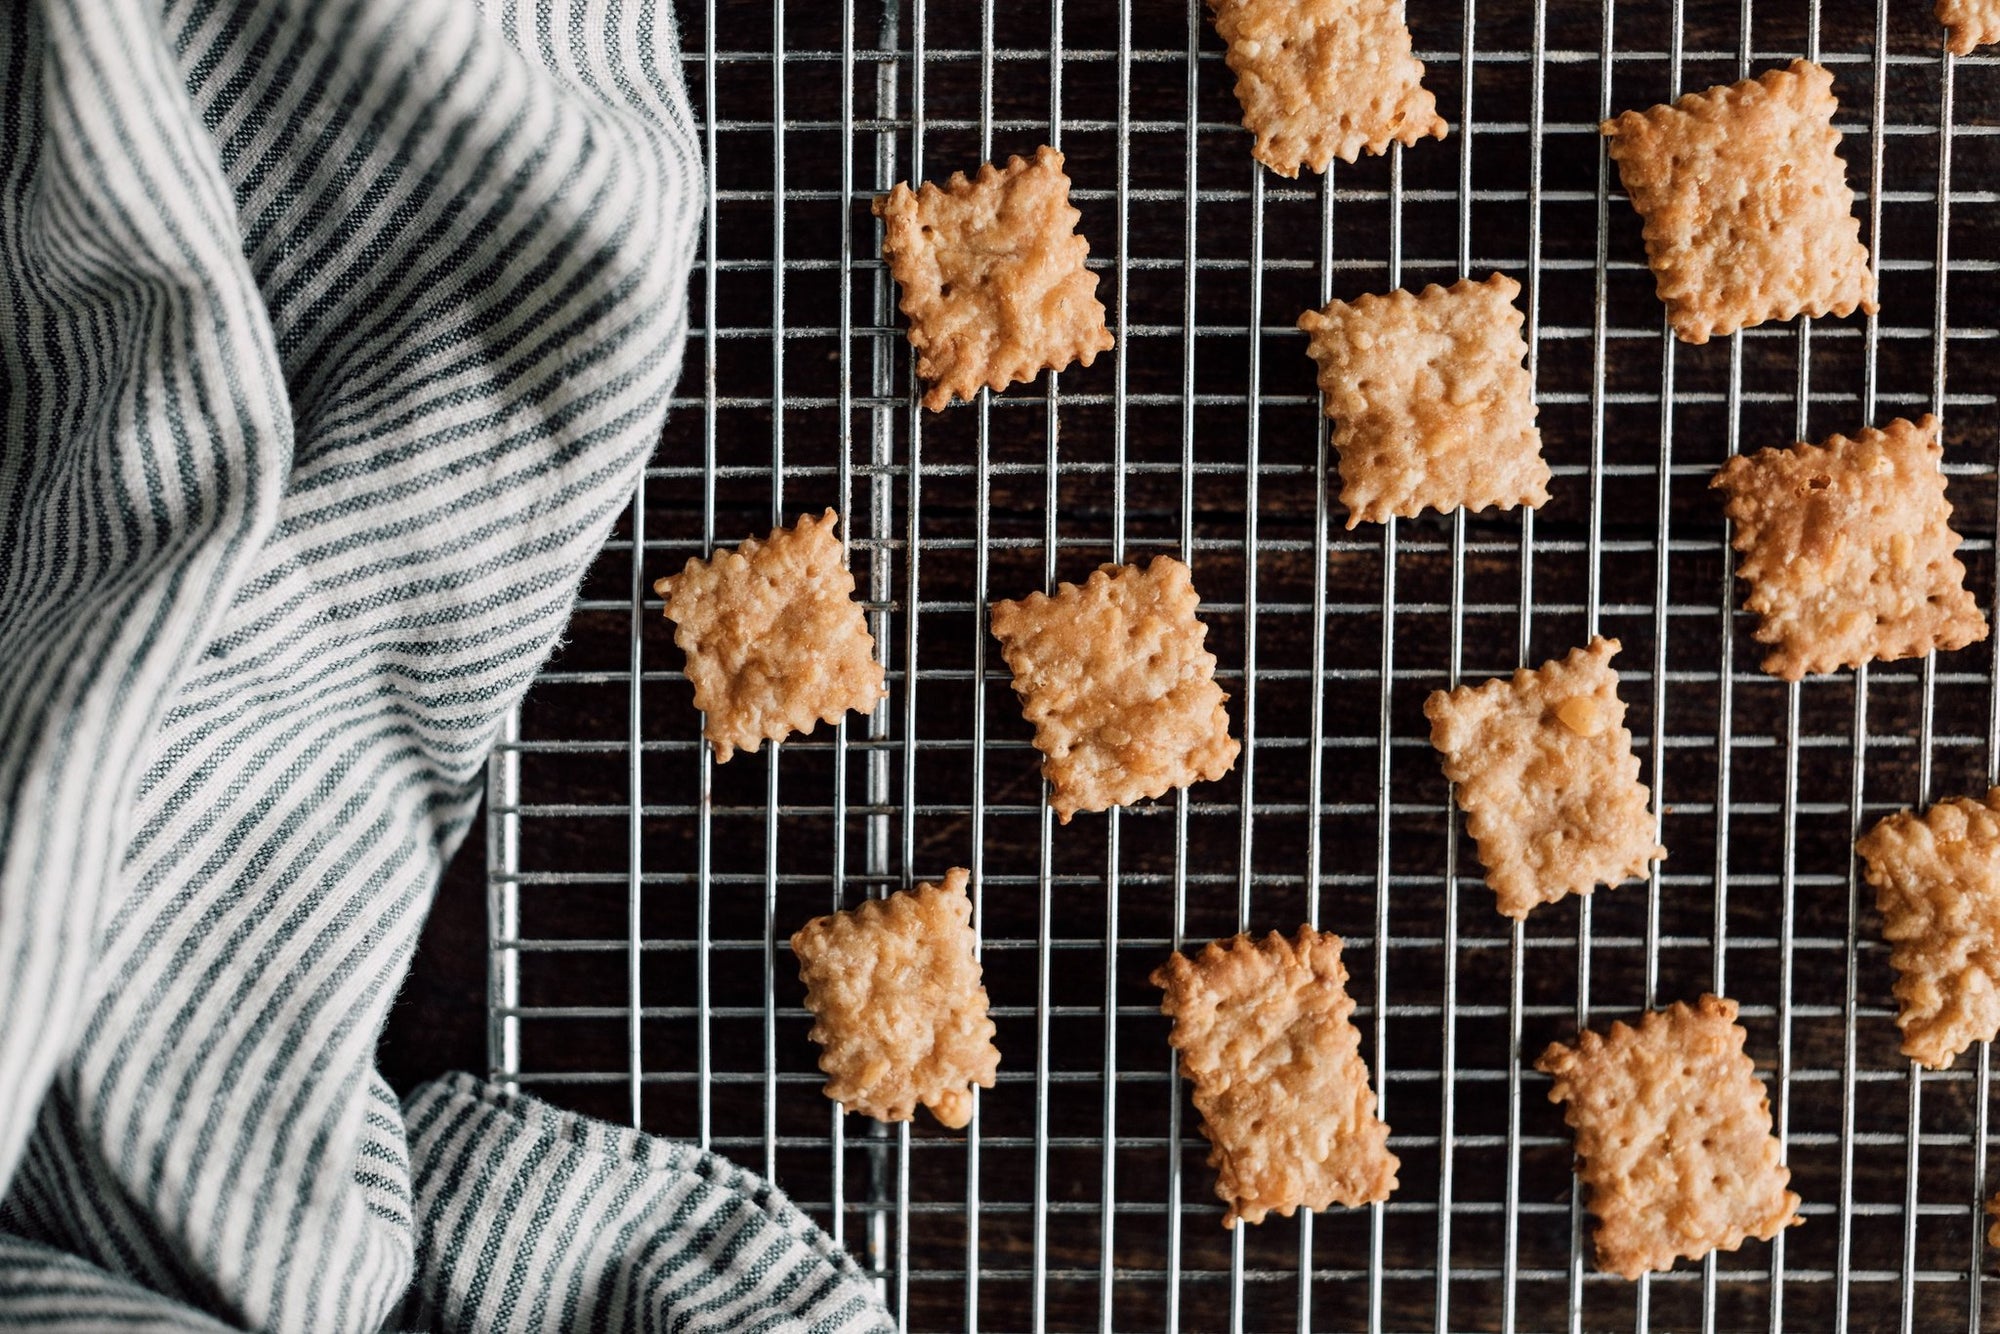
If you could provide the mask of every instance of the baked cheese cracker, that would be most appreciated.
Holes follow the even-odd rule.
[[[1306,311],[1297,324],[1310,335],[1308,352],[1318,365],[1325,414],[1332,419],[1349,527],[1432,510],[1538,507],[1547,501],[1550,470],[1543,458],[1522,331],[1525,317],[1514,303],[1521,286],[1498,272],[1481,283],[1462,278],[1448,289],[1433,284],[1418,294],[1400,290]]]
[[[1636,1028],[1616,1021],[1605,1036],[1586,1029],[1573,1047],[1552,1043],[1535,1064],[1555,1080],[1549,1094],[1575,1132],[1576,1172],[1589,1191],[1589,1209],[1598,1218],[1595,1246],[1598,1268],[1630,1278],[1671,1268],[1676,1258],[1698,1259],[1714,1250],[1735,1251],[1747,1236],[1765,1240],[1801,1220],[1772,1124],[1766,1092],[1743,1048],[1747,1033],[1735,1023],[1739,1007],[1731,1000],[1705,995],[1694,1008],[1682,1003],[1644,1015]]]
[[[1301,1206],[1313,1211],[1385,1200],[1397,1187],[1398,1158],[1387,1149],[1388,1126],[1378,1117],[1348,993],[1340,937],[1303,925],[1290,941],[1274,931],[1260,941],[1246,934],[1207,945],[1196,959],[1175,953],[1150,978],[1166,992],[1160,1009],[1174,1020],[1169,1041],[1178,1051],[1211,1147],[1208,1163],[1218,1171],[1217,1193],[1227,1206],[1223,1225],[1262,1222],[1271,1209],[1289,1217]]]
[[[2000,1248],[2000,1193],[1996,1193],[1986,1204],[1985,1209],[1986,1214],[1995,1220],[1989,1227],[1986,1234],[1988,1247]]]
[[[1253,157],[1285,177],[1296,178],[1302,165],[1323,173],[1334,158],[1353,163],[1362,150],[1381,155],[1393,141],[1409,146],[1424,137],[1445,138],[1448,124],[1437,114],[1434,96],[1421,85],[1425,66],[1415,58],[1401,0],[1209,0],[1230,68],[1237,76],[1236,95],[1244,113],[1243,125],[1254,133]]]
[[[810,921],[790,939],[807,991],[805,1006],[816,1017],[809,1036],[821,1046],[820,1069],[830,1077],[823,1092],[846,1108],[883,1121],[911,1121],[918,1102],[928,1107],[940,1123],[955,1130],[969,1123],[973,1104],[972,1085],[993,1088],[999,1059],[971,921],[967,869],[952,868],[941,885],[928,883]]]
[[[1623,725],[1626,707],[1617,695],[1618,676],[1609,664],[1621,644],[1600,636],[1564,657],[1512,676],[1431,694],[1423,707],[1449,779],[1503,914],[1522,919],[1537,905],[1645,875],[1651,862],[1664,857],[1629,731]]]
[[[1856,842],[1868,882],[1876,889],[1884,936],[1890,945],[1903,1054],[1931,1069],[1945,1069],[1974,1042],[1992,1040],[2000,1031],[2000,788],[1993,788],[1983,800],[1959,797],[1939,802],[1920,817],[1908,810],[1886,816]]]
[[[1934,11],[1936,19],[1948,29],[1946,46],[1954,55],[1967,56],[1978,46],[2000,41],[2000,0],[1937,0]]]
[[[1832,122],[1837,106],[1830,72],[1817,64],[1796,60],[1789,68],[1683,97],[1672,104],[1623,113],[1601,125],[1628,196],[1644,220],[1644,241],[1658,292],[1677,337],[1694,344],[1765,321],[1876,310],[1876,288],[1838,149],[1841,137]]]
[[[1788,680],[1875,660],[1893,660],[1962,647],[1987,637],[1987,622],[1964,585],[1965,569],[1955,555],[1962,538],[1950,528],[1937,420],[1927,415],[1915,424],[1898,418],[1883,429],[1731,458],[1710,483],[1728,494],[1725,511],[1734,526],[1733,545],[1743,556],[1738,572],[1751,588],[1744,606],[1761,617],[1754,638],[1775,648],[1762,662],[1763,670]]]
[[[970,401],[982,384],[997,392],[1014,382],[1028,382],[1043,369],[1060,370],[1074,362],[1091,365],[1097,353],[1113,347],[1102,303],[1094,296],[1099,279],[1084,266],[1090,246],[1075,230],[1081,215],[1071,204],[1063,154],[1044,145],[1031,161],[1011,156],[1005,170],[983,164],[974,180],[955,172],[943,189],[927,181],[914,191],[904,183],[873,202],[874,213],[884,221],[883,255],[901,290],[900,309],[910,319],[909,339],[917,355],[917,373],[930,385],[922,401],[932,411],[942,410],[954,397]]]
[[[1186,564],[1158,555],[1144,571],[1135,566],[1102,565],[1082,586],[1062,582],[1054,596],[1037,593],[994,605],[991,622],[1043,759],[1042,772],[1051,785],[1050,804],[1063,824],[1077,811],[1097,811],[1159,796],[1171,789],[1221,777],[1232,768],[1240,747],[1229,735],[1224,693],[1213,679],[1216,659],[1202,647],[1208,630],[1195,614],[1199,602]]]
[[[681,574],[657,579],[653,590],[665,599],[665,616],[676,623],[675,641],[684,651],[696,707],[705,713],[704,731],[718,762],[727,762],[738,748],[756,753],[764,741],[812,731],[816,721],[835,722],[848,711],[870,712],[883,694],[884,668],[873,656],[874,645],[836,534],[837,513],[828,508],[818,520],[803,515],[793,528],[774,528],[768,537],[687,562]]]

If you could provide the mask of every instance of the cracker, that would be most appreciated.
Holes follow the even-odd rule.
[[[999,1059],[971,919],[967,869],[952,868],[941,885],[928,883],[807,922],[790,940],[807,990],[805,1006],[816,1017],[809,1036],[821,1046],[820,1069],[830,1077],[823,1092],[846,1108],[883,1121],[911,1121],[918,1102],[928,1107],[940,1123],[955,1130],[968,1124],[973,1104],[972,1085],[993,1088]]]
[[[1274,931],[1260,941],[1246,934],[1208,944],[1195,960],[1177,952],[1151,974],[1151,981],[1166,992],[1160,1009],[1175,1021],[1168,1041],[1178,1050],[1211,1146],[1208,1163],[1218,1170],[1216,1192],[1227,1206],[1223,1225],[1262,1222],[1271,1209],[1290,1217],[1299,1206],[1318,1212],[1334,1204],[1353,1206],[1387,1199],[1397,1186],[1398,1157],[1387,1149],[1388,1127],[1378,1116],[1348,992],[1340,937],[1303,925],[1290,941]]]
[[[2000,41],[2000,0],[1937,0],[1934,11],[1936,19],[1948,29],[1946,46],[1954,55],[1967,56],[1978,46]]]
[[[1295,179],[1302,165],[1323,173],[1335,157],[1352,164],[1362,150],[1381,155],[1393,141],[1409,146],[1424,137],[1445,138],[1448,124],[1436,112],[1434,95],[1421,85],[1425,66],[1415,58],[1401,0],[1209,0],[1218,33],[1227,45],[1226,62],[1237,77],[1235,92],[1244,113],[1243,125],[1254,133],[1253,157],[1281,175]]]
[[[1705,995],[1693,1009],[1681,1002],[1644,1016],[1636,1028],[1616,1021],[1606,1037],[1586,1029],[1574,1047],[1551,1043],[1535,1065],[1554,1079],[1549,1100],[1563,1104],[1565,1120],[1574,1129],[1578,1176],[1589,1189],[1589,1208],[1599,1221],[1594,1237],[1598,1268],[1630,1278],[1671,1268],[1676,1258],[1698,1259],[1714,1250],[1735,1251],[1747,1236],[1767,1240],[1803,1220],[1772,1127],[1768,1098],[1743,1047],[1746,1033],[1736,1022],[1737,1002]]]
[[[1501,914],[1523,919],[1537,905],[1646,875],[1650,863],[1667,855],[1657,840],[1648,787],[1638,781],[1639,768],[1610,660],[1622,645],[1602,636],[1539,668],[1431,694],[1423,707],[1446,777],[1452,782]]]
[[[942,410],[954,397],[970,401],[982,384],[997,392],[1014,382],[1030,381],[1043,369],[1060,370],[1079,360],[1086,368],[1114,343],[1095,293],[1099,279],[1084,266],[1090,246],[1075,230],[1081,215],[1071,204],[1063,154],[1044,145],[1030,161],[1011,156],[1004,171],[985,163],[974,180],[955,172],[943,189],[927,181],[914,191],[904,182],[873,202],[874,214],[884,220],[883,255],[901,290],[900,309],[910,319],[909,339],[917,355],[917,373],[930,385],[922,401],[932,411]]]
[[[1982,800],[1960,797],[1939,802],[1920,817],[1907,809],[1883,818],[1855,843],[1864,862],[1866,879],[1876,890],[1884,937],[1890,945],[1903,1054],[1931,1069],[1945,1069],[1974,1042],[1992,1040],[2000,1031],[2000,788],[1993,788]]]
[[[1012,674],[1051,788],[1049,802],[1063,824],[1077,811],[1098,811],[1158,796],[1194,782],[1218,780],[1232,768],[1240,747],[1229,735],[1225,693],[1212,680],[1216,659],[1202,647],[1208,630],[1196,616],[1198,601],[1187,565],[1160,555],[1147,567],[1103,565],[1081,586],[1063,582],[1053,597],[1038,592],[993,606],[991,624]]]
[[[1342,482],[1340,499],[1349,509],[1347,527],[1435,510],[1538,507],[1547,501],[1550,471],[1543,458],[1522,332],[1524,317],[1514,303],[1521,286],[1497,272],[1481,283],[1462,278],[1448,289],[1432,284],[1416,295],[1404,290],[1336,302],[1300,315],[1298,326],[1307,332],[1327,415],[1332,420]]]
[[[1985,1213],[1996,1220],[1989,1227],[1986,1234],[1987,1246],[2000,1249],[2000,1193],[1996,1193],[1986,1204]]]
[[[1727,492],[1726,514],[1735,526],[1732,543],[1743,556],[1738,572],[1751,587],[1744,606],[1761,617],[1754,638],[1775,648],[1763,661],[1762,670],[1788,680],[1875,660],[1893,660],[1959,648],[1987,637],[1986,621],[1964,584],[1965,568],[1954,554],[1962,540],[1950,527],[1936,418],[1927,415],[1915,424],[1899,419],[1880,430],[1730,458],[1710,484]]]
[[[884,693],[884,668],[873,656],[874,645],[835,531],[839,516],[829,507],[818,520],[803,515],[793,528],[775,528],[766,539],[752,539],[704,560],[691,557],[680,574],[656,580],[653,591],[665,598],[665,616],[676,623],[675,641],[684,651],[696,707],[705,714],[704,731],[718,763],[727,762],[738,748],[756,753],[764,741],[812,731],[816,721],[834,723],[848,711],[870,712]]]
[[[1770,320],[1876,310],[1876,288],[1840,155],[1831,73],[1817,64],[1795,60],[1789,68],[1683,97],[1672,104],[1623,113],[1601,125],[1629,198],[1644,220],[1644,241],[1659,295],[1677,337],[1693,344]]]

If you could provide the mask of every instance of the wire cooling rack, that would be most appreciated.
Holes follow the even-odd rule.
[[[1992,1326],[1979,1209],[1989,1162],[1988,1049],[1930,1075],[1899,1059],[1879,923],[1849,852],[1854,831],[1893,807],[1984,787],[2000,764],[1992,646],[1785,685],[1758,673],[1710,474],[1730,454],[1934,410],[1945,419],[1950,493],[1981,602],[1994,593],[1998,70],[1992,57],[1947,58],[1927,4],[1410,3],[1412,29],[1451,137],[1290,183],[1257,167],[1202,6],[1119,0],[715,0],[680,5],[685,67],[706,134],[708,212],[680,397],[632,509],[588,579],[569,639],[511,724],[489,775],[491,1063],[495,1075],[572,1106],[701,1142],[773,1177],[872,1272],[910,1329],[1947,1328]],[[1667,337],[1633,217],[1594,131],[1598,119],[1802,56],[1835,71],[1845,155],[1881,284],[1881,317],[1767,326],[1696,349]],[[1147,972],[1180,944],[1309,920],[1344,935],[1365,1045],[1403,1170],[1390,1203],[1226,1231]],[[1546,1041],[1709,989],[1739,998],[1806,1220],[1781,1238],[1632,1284],[1592,1270],[1566,1130],[1530,1062]],[[1554,497],[1542,511],[1343,527],[1298,312],[1325,299],[1501,270],[1521,279]],[[1019,710],[985,629],[990,602],[1161,551],[1190,561],[1244,754],[1231,776],[1153,804],[1053,826]],[[1499,917],[1454,815],[1418,709],[1430,689],[1558,655],[1598,630],[1622,639],[1623,694],[1671,855],[1648,882],[1538,909],[1524,927]],[[1064,150],[1118,347],[1096,363],[934,416],[915,407],[908,350],[867,201],[895,181],[941,176],[1048,142]],[[1003,1067],[966,1133],[846,1118],[822,1097],[787,936],[809,916],[969,865]],[[707,549],[835,505],[890,685],[874,715],[714,766],[649,581]]]

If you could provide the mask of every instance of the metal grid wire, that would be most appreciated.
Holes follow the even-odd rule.
[[[1987,1047],[1934,1075],[1899,1058],[1879,923],[1849,852],[1854,832],[1889,809],[1986,786],[2000,761],[1994,646],[1784,685],[1759,673],[1710,476],[1727,455],[1931,410],[1945,418],[1950,495],[1981,602],[1994,593],[1997,63],[1945,56],[1928,5],[1409,1],[1411,26],[1451,136],[1290,183],[1255,165],[1203,6],[1136,0],[691,0],[678,14],[710,169],[685,371],[660,451],[586,587],[572,630],[492,760],[488,819],[492,1072],[566,1104],[701,1142],[773,1177],[872,1272],[910,1329],[1940,1328],[1990,1326],[1980,1212],[1989,1140]],[[1694,349],[1668,336],[1630,211],[1594,129],[1599,118],[1802,56],[1833,68],[1847,163],[1880,281],[1881,316],[1768,326]],[[1171,948],[1305,920],[1343,934],[1365,1045],[1403,1172],[1388,1204],[1226,1230],[1148,973]],[[1530,1062],[1546,1041],[1709,989],[1739,998],[1806,1220],[1781,1238],[1632,1284],[1592,1270],[1566,1130]],[[1430,518],[1346,531],[1327,486],[1328,438],[1295,315],[1330,298],[1498,270],[1520,278],[1554,497],[1541,512]],[[1022,718],[985,628],[990,602],[1163,551],[1191,563],[1243,755],[1227,779],[1132,809],[1052,824]],[[1622,692],[1671,856],[1646,882],[1538,909],[1524,926],[1497,916],[1426,739],[1425,693],[1560,654],[1599,630],[1622,639]],[[1096,363],[937,415],[922,412],[868,200],[895,181],[940,177],[1049,142],[1065,152],[1118,348]],[[810,916],[944,872],[969,865],[1003,1068],[964,1133],[845,1117],[823,1098],[786,936]],[[688,558],[835,505],[890,686],[875,714],[714,766],[650,581]]]

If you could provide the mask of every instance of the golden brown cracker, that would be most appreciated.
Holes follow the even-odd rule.
[[[1010,383],[1031,381],[1042,369],[1060,370],[1074,362],[1091,365],[1097,353],[1113,347],[1102,304],[1095,296],[1098,280],[1085,266],[1089,243],[1074,230],[1081,214],[1071,206],[1063,154],[1044,145],[1031,161],[1012,156],[1004,170],[985,163],[974,180],[955,172],[943,188],[926,181],[916,191],[901,183],[872,206],[884,223],[883,255],[901,290],[900,308],[910,321],[908,337],[917,355],[917,373],[930,385],[922,401],[932,411],[942,410],[954,397],[970,401],[982,384],[998,392]]]
[[[1987,1228],[1986,1239],[1988,1247],[2000,1248],[2000,1193],[1996,1193],[1986,1204],[1985,1209],[1987,1215],[1996,1220]]]
[[[1987,622],[1964,584],[1965,568],[1955,555],[1962,538],[1952,529],[1936,419],[1927,415],[1915,424],[1898,418],[1885,428],[1731,458],[1710,483],[1728,494],[1725,512],[1734,525],[1733,546],[1744,555],[1737,572],[1751,587],[1744,606],[1761,617],[1754,638],[1776,648],[1762,661],[1763,670],[1788,680],[1875,660],[1893,660],[1962,647],[1987,637]]]
[[[1552,1043],[1535,1064],[1555,1080],[1549,1094],[1575,1132],[1576,1172],[1589,1191],[1588,1206],[1599,1221],[1594,1237],[1598,1268],[1630,1279],[1717,1251],[1735,1251],[1747,1236],[1767,1240],[1799,1220],[1800,1197],[1787,1188],[1790,1176],[1774,1134],[1766,1093],[1745,1050],[1735,1001],[1704,995],[1694,1008],[1681,1003],[1645,1014],[1636,1028],[1616,1021],[1605,1036],[1586,1029],[1573,1047]]]
[[[1856,842],[1868,883],[1876,889],[1884,936],[1890,946],[1903,1054],[1932,1069],[1945,1069],[1974,1042],[1992,1040],[2000,1031],[2000,788],[1993,788],[1983,800],[1960,797],[1939,802],[1920,817],[1907,809],[1883,818]]]
[[[1227,1206],[1223,1225],[1262,1222],[1270,1210],[1290,1217],[1299,1206],[1318,1212],[1334,1204],[1353,1206],[1387,1199],[1397,1186],[1398,1158],[1387,1149],[1388,1126],[1379,1118],[1346,985],[1341,938],[1303,925],[1290,941],[1274,931],[1260,941],[1247,934],[1208,944],[1195,959],[1176,952],[1150,978],[1166,992],[1160,1009],[1175,1020],[1169,1040],[1178,1051],[1211,1147],[1208,1163],[1218,1170],[1217,1193]]]
[[[1542,456],[1531,378],[1525,367],[1524,316],[1514,303],[1521,286],[1497,272],[1481,283],[1462,278],[1447,289],[1433,284],[1417,294],[1402,290],[1338,302],[1301,314],[1297,325],[1310,335],[1308,354],[1316,361],[1326,416],[1332,418],[1342,483],[1340,499],[1349,509],[1347,527],[1435,510],[1538,507],[1547,501],[1550,471]]]
[[[809,1036],[821,1046],[820,1069],[830,1077],[823,1092],[846,1108],[883,1121],[911,1121],[918,1102],[928,1107],[940,1123],[955,1130],[968,1124],[973,1104],[972,1085],[993,1088],[999,1059],[972,928],[967,869],[952,868],[941,885],[928,883],[807,922],[790,940],[807,990],[805,1006],[816,1017]]]
[[[835,531],[839,516],[829,507],[818,520],[803,515],[796,525],[703,559],[691,557],[680,574],[657,579],[653,590],[665,599],[665,616],[676,623],[675,641],[684,651],[696,707],[705,713],[704,732],[719,762],[727,762],[738,748],[756,753],[764,741],[812,731],[816,721],[835,722],[848,711],[870,712],[883,694],[884,668],[873,656],[874,645]]]
[[[1160,555],[1144,571],[1135,566],[1102,565],[1083,585],[1062,583],[1053,597],[1039,592],[994,605],[991,622],[1043,759],[1042,772],[1051,784],[1050,804],[1063,824],[1077,811],[1098,811],[1162,795],[1170,789],[1221,777],[1231,769],[1240,747],[1229,735],[1225,693],[1214,682],[1215,657],[1203,648],[1207,628],[1196,616],[1198,601],[1187,565]]]
[[[1438,750],[1503,915],[1523,919],[1534,906],[1645,875],[1651,862],[1664,856],[1628,729],[1623,726],[1626,705],[1617,697],[1618,676],[1609,664],[1621,644],[1600,636],[1565,657],[1500,678],[1431,694],[1423,707]]]
[[[1423,137],[1444,138],[1448,125],[1436,112],[1434,96],[1421,85],[1425,66],[1415,58],[1401,0],[1208,0],[1230,69],[1237,75],[1236,95],[1244,113],[1243,124],[1255,134],[1252,156],[1283,176],[1295,178],[1302,165],[1323,173],[1335,157],[1351,164],[1363,150],[1380,155],[1395,141],[1410,146]]]
[[[1837,105],[1829,71],[1808,61],[1794,61],[1789,68],[1683,97],[1674,103],[1621,114],[1601,124],[1628,196],[1644,220],[1644,241],[1658,292],[1677,337],[1694,344],[1770,320],[1876,310],[1876,289],[1838,148],[1842,137],[1832,124]]]
[[[1946,45],[1954,55],[1967,56],[1978,46],[2000,41],[2000,0],[1937,0],[1934,10],[1935,18],[1949,30]]]

